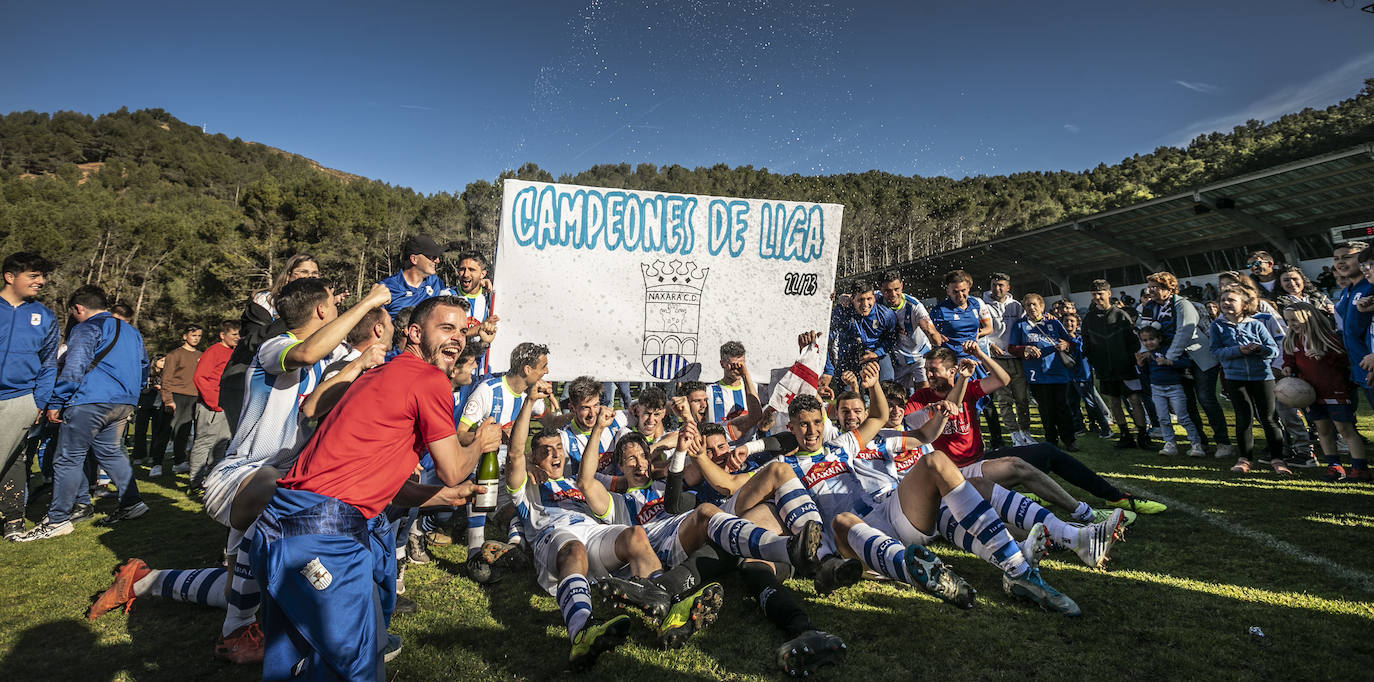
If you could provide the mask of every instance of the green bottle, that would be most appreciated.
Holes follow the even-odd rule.
[[[483,453],[480,459],[477,474],[477,484],[486,487],[486,492],[477,494],[474,499],[472,509],[476,512],[494,512],[496,508],[500,479],[500,470],[497,451]]]

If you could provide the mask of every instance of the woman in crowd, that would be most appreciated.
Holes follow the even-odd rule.
[[[1280,289],[1277,299],[1281,307],[1286,307],[1295,303],[1306,303],[1334,317],[1334,303],[1308,278],[1299,266],[1289,265],[1281,269],[1278,281]]]

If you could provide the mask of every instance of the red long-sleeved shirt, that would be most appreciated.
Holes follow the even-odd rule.
[[[1347,404],[1351,402],[1351,384],[1349,380],[1349,360],[1345,353],[1334,351],[1325,353],[1320,359],[1310,357],[1305,353],[1300,340],[1295,340],[1296,352],[1291,354],[1285,353],[1283,357],[1283,366],[1293,370],[1297,376],[1306,381],[1314,387],[1317,401],[1326,404]]]
[[[220,379],[234,350],[223,343],[217,342],[202,354],[194,370],[193,381],[203,403],[214,412],[221,412],[222,408],[219,404]]]

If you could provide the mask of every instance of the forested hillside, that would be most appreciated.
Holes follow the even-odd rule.
[[[210,136],[161,110],[121,111],[96,117],[78,113],[13,113],[0,118],[0,250],[39,250],[62,264],[44,299],[55,307],[74,287],[93,281],[136,309],[140,327],[153,338],[170,343],[173,327],[191,321],[205,323],[237,312],[250,289],[263,287],[285,257],[300,250],[315,254],[327,275],[354,292],[395,270],[394,252],[405,234],[421,231],[491,252],[500,207],[499,182],[507,177],[552,181],[556,179],[533,163],[451,193],[429,195],[328,169],[297,155],[218,134]],[[1155,197],[1257,169],[1374,140],[1374,78],[1358,96],[1323,110],[1305,110],[1268,123],[1252,121],[1229,132],[1200,136],[1184,149],[1167,147],[1081,172],[1055,171],[957,179],[902,176],[880,171],[826,176],[780,175],[761,168],[602,165],[556,180],[580,184],[717,195],[842,203],[846,206],[840,272],[856,272]]]

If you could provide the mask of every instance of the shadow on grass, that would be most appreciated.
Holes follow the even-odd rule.
[[[122,673],[139,680],[230,679],[255,679],[261,675],[259,666],[232,666],[213,659],[212,651],[224,611],[154,597],[138,598],[127,615],[119,608],[90,623],[85,617],[92,598],[110,585],[112,570],[134,556],[143,559],[151,568],[192,569],[218,566],[227,531],[207,516],[180,491],[162,484],[166,479],[154,482],[139,480],[139,491],[151,510],[143,517],[106,528],[83,522],[72,536],[30,543],[24,550],[43,551],[59,543],[69,549],[62,551],[60,566],[37,568],[31,580],[36,583],[52,577],[52,585],[41,588],[60,595],[61,601],[40,616],[52,620],[13,635],[14,646],[0,665],[0,680],[57,679],[110,679]],[[113,498],[95,499],[97,520],[118,507]],[[41,517],[47,511],[48,495],[31,501],[28,515]]]

